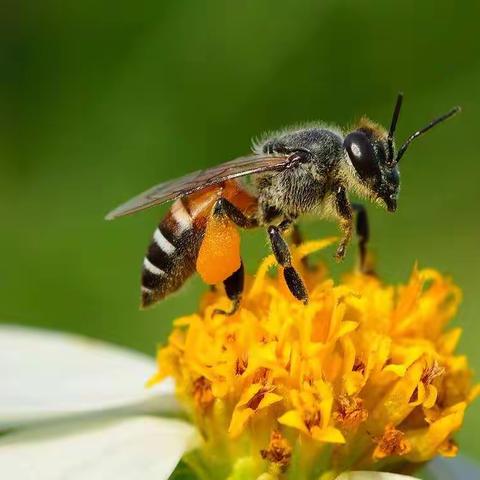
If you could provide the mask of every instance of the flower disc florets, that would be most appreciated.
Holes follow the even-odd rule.
[[[343,283],[335,285],[321,265],[315,270],[302,268],[301,258],[330,244],[332,239],[304,244],[294,250],[293,257],[310,291],[310,302],[306,307],[292,297],[281,275],[270,277],[267,270],[275,264],[272,256],[265,259],[254,278],[249,280],[241,308],[234,316],[212,315],[215,309],[229,310],[229,301],[221,290],[205,295],[199,313],[177,319],[167,345],[158,351],[159,370],[152,383],[170,375],[175,378],[178,393],[205,439],[203,447],[190,458],[198,472],[208,478],[333,478],[336,473],[352,469],[399,471],[412,464],[424,462],[439,454],[452,457],[458,450],[451,436],[462,424],[465,408],[478,392],[471,387],[467,358],[453,354],[461,333],[459,328],[444,329],[457,310],[462,293],[451,281],[433,270],[414,269],[408,284],[397,287],[383,284],[376,276],[353,273],[345,277]]]

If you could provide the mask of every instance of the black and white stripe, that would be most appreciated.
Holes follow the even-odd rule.
[[[203,233],[195,230],[193,224],[193,220],[183,200],[179,199],[173,204],[169,215],[162,221],[153,234],[153,238],[143,262],[142,277],[142,306],[146,307],[158,301],[178,289],[195,270],[195,264]]]
[[[181,199],[176,200],[172,206],[171,211],[172,219],[176,222],[177,226],[176,235],[180,237],[183,233],[192,228],[193,224],[193,220],[192,216],[189,212],[183,198],[179,198]]]

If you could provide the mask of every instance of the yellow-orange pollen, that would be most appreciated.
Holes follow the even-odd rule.
[[[270,441],[268,447],[265,449],[260,450],[260,454],[263,459],[267,460],[272,463],[277,464],[283,471],[287,468],[290,462],[292,452],[292,448],[286,439],[282,435],[278,430],[273,430],[271,434]]]
[[[401,456],[407,454],[411,450],[411,446],[406,438],[404,433],[390,425],[385,428],[383,436],[377,441],[377,446],[374,451],[373,456],[376,459],[381,459],[392,455]]]
[[[197,406],[200,410],[205,410],[212,406],[215,398],[212,392],[211,385],[210,381],[203,377],[198,377],[193,383],[193,397]]]
[[[357,397],[350,397],[347,395],[339,395],[337,402],[337,408],[333,415],[335,421],[344,428],[350,429],[358,427],[362,423],[366,421],[368,417],[368,411],[363,406],[363,400]]]

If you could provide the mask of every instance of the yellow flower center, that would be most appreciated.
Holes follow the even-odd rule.
[[[430,269],[419,270],[415,267],[407,284],[396,287],[384,284],[376,277],[355,272],[348,275],[336,286],[322,264],[312,271],[300,262],[303,257],[332,243],[333,238],[301,245],[293,251],[294,263],[301,273],[310,292],[310,302],[306,307],[292,297],[281,275],[269,275],[268,270],[275,264],[272,256],[265,259],[254,278],[247,278],[247,286],[240,310],[231,317],[211,314],[217,309],[229,310],[229,301],[220,289],[205,295],[199,312],[176,320],[167,345],[158,351],[158,370],[150,384],[172,375],[176,381],[177,391],[203,436],[205,442],[194,463],[206,478],[317,478],[352,469],[397,470],[407,462],[425,462],[437,454],[453,456],[458,450],[450,437],[462,425],[465,408],[480,391],[471,385],[471,377],[466,358],[454,353],[461,332],[459,328],[445,329],[456,312],[462,293],[449,279]]]

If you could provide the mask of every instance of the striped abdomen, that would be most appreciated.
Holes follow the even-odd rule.
[[[206,213],[208,214],[218,196],[218,189],[211,189],[188,197],[181,198],[174,202],[169,212],[156,229],[144,260],[141,279],[142,307],[147,307],[179,289],[190,276],[195,272],[198,253],[204,236],[207,218]]]

